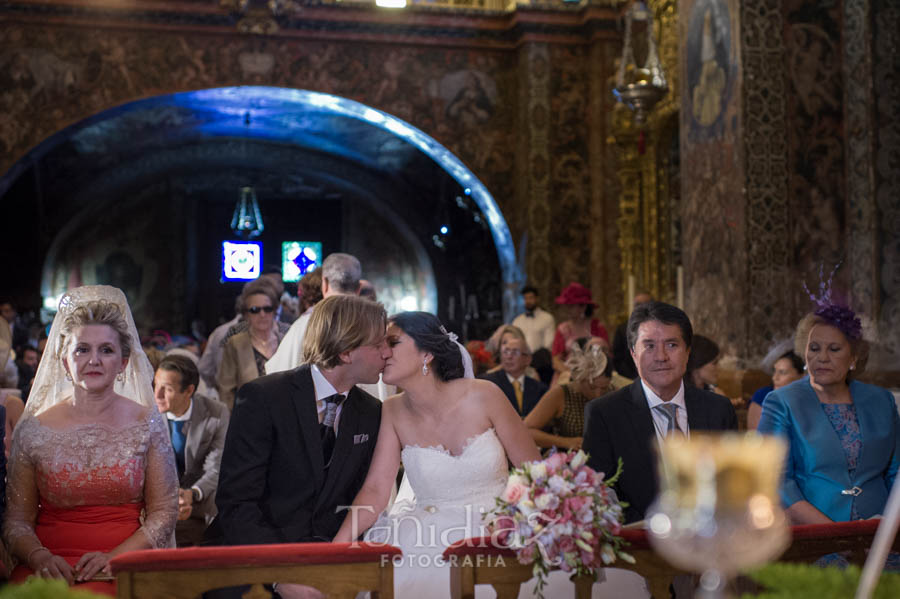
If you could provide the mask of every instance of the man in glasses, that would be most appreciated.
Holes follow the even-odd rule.
[[[547,390],[547,386],[543,383],[530,377],[526,376],[525,372],[531,362],[532,355],[528,345],[525,340],[513,335],[506,335],[501,346],[500,355],[501,366],[500,370],[484,375],[484,379],[494,382],[505,394],[521,417],[524,418],[534,407]]]

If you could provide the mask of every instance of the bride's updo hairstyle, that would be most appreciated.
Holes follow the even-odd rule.
[[[122,358],[130,358],[132,348],[128,325],[124,316],[117,305],[103,300],[97,300],[75,307],[63,320],[60,332],[60,342],[59,355],[63,356],[67,352],[72,333],[75,329],[87,325],[106,325],[113,329],[118,335]]]
[[[395,325],[412,338],[417,348],[421,351],[431,353],[434,359],[428,364],[439,380],[445,382],[455,379],[464,377],[465,372],[460,347],[450,336],[437,317],[427,312],[401,312],[391,317],[390,322]]]

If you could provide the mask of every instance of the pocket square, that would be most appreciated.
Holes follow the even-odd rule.
[[[353,440],[354,445],[355,445],[367,442],[369,439],[369,435],[367,434],[358,434],[354,435]]]

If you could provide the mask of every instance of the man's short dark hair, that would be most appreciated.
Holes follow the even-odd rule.
[[[520,293],[521,295],[525,295],[527,293],[532,293],[537,296],[539,296],[538,290],[533,286],[529,285],[523,287]]]
[[[687,347],[691,347],[693,335],[692,326],[689,318],[686,313],[677,307],[663,302],[653,301],[635,306],[628,321],[626,329],[628,347],[633,350],[637,340],[639,328],[642,323],[649,321],[658,321],[667,325],[677,325],[681,330],[683,339]]]
[[[196,391],[199,380],[199,373],[197,368],[191,359],[185,356],[177,355],[168,355],[159,364],[158,369],[179,373],[181,380],[181,391],[184,391],[189,385],[193,385]]]

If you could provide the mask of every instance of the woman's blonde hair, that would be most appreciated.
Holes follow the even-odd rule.
[[[364,345],[375,343],[384,337],[387,324],[387,316],[383,305],[358,296],[344,295],[335,295],[324,299],[316,304],[311,314],[304,336],[302,350],[302,359],[304,363],[313,364],[320,368],[329,369],[341,365],[340,355]]]
[[[841,329],[825,318],[814,313],[809,313],[800,320],[797,326],[794,338],[794,352],[806,363],[806,353],[810,332],[815,325],[820,324],[831,326],[840,331]],[[864,338],[852,339],[841,330],[842,334],[849,344],[851,353],[855,358],[855,368],[849,371],[847,377],[848,381],[859,377],[864,373],[869,353],[869,344]]]
[[[59,355],[64,356],[68,348],[71,336],[75,329],[87,325],[106,325],[113,329],[117,334],[119,341],[122,357],[126,359],[130,357],[132,349],[132,342],[125,317],[117,305],[103,300],[97,300],[74,308],[63,320],[60,332],[60,344]]]
[[[601,347],[597,345],[588,345],[584,350],[575,342],[569,350],[569,355],[565,362],[566,366],[571,370],[570,379],[573,383],[590,382],[600,376],[611,377],[609,360]]]

